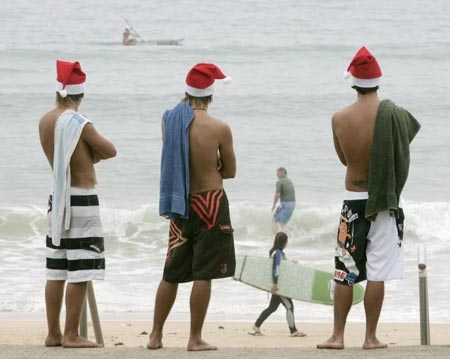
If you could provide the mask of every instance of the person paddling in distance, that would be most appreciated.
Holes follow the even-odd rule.
[[[122,40],[123,45],[134,45],[140,40],[132,30],[128,26],[124,28]]]

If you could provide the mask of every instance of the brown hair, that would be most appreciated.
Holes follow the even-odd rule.
[[[84,97],[84,93],[75,95],[67,95],[66,97],[62,97],[59,92],[56,92],[56,103],[57,105],[66,106],[73,104],[79,104],[83,98]]]
[[[285,248],[288,238],[287,234],[283,232],[278,232],[275,236],[274,242],[272,247],[269,252],[270,256],[271,256],[273,252],[277,249],[283,250]]]
[[[203,97],[196,97],[191,95],[187,93],[185,93],[185,97],[181,100],[184,102],[190,102],[188,103],[192,106],[195,104],[206,107],[212,102],[212,95],[207,96]]]
[[[363,88],[355,85],[351,87],[354,89],[359,93],[357,94],[363,95],[375,92],[380,88],[377,86],[369,88]]]
[[[282,172],[286,175],[287,175],[287,171],[285,167],[279,167],[277,170],[277,172]]]

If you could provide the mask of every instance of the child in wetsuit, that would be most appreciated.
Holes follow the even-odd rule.
[[[283,251],[287,245],[288,236],[283,232],[278,232],[275,236],[273,247],[270,249],[269,254],[272,259],[273,257],[272,275],[273,285],[271,291],[272,294],[269,305],[266,309],[262,311],[252,328],[254,332],[248,334],[255,335],[262,335],[260,328],[262,324],[270,315],[276,311],[281,303],[286,309],[286,317],[290,332],[290,337],[302,337],[307,335],[296,330],[294,316],[294,307],[292,299],[275,294],[278,290],[278,280],[281,261],[287,259]]]

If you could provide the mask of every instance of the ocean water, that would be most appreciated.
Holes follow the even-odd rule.
[[[355,100],[355,94],[342,75],[355,52],[364,44],[377,56],[384,74],[379,97],[390,98],[411,111],[423,125],[412,145],[410,175],[403,194],[405,214],[405,280],[387,283],[382,321],[418,322],[419,318],[417,255],[419,244],[427,248],[431,321],[450,322],[449,287],[450,263],[450,121],[449,81],[450,25],[447,20],[450,4],[445,0],[428,3],[407,0],[370,2],[350,1],[255,1],[219,0],[213,4],[193,1],[69,1],[43,0],[39,2],[20,0],[3,4],[0,13],[0,103],[2,111],[0,131],[0,312],[44,312],[44,305],[46,204],[51,184],[51,171],[40,147],[37,126],[40,117],[54,105],[55,59],[79,60],[87,74],[87,93],[80,109],[92,120],[99,132],[116,144],[119,156],[96,166],[107,251],[107,281],[95,283],[98,306],[102,313],[143,313],[143,319],[151,319],[155,292],[161,276],[167,242],[168,222],[158,215],[159,167],[161,145],[160,122],[163,111],[173,106],[183,97],[185,73],[197,62],[215,62],[234,80],[230,85],[218,83],[210,114],[228,122],[232,129],[238,164],[237,178],[225,182],[231,208],[237,254],[266,255],[272,243],[270,223],[276,168],[284,165],[296,185],[298,205],[289,227],[288,257],[321,269],[332,270],[334,244],[342,198],[345,171],[334,151],[330,126],[331,114]],[[265,293],[228,279],[215,281],[207,319],[254,320],[268,302]],[[133,24],[144,39],[184,38],[182,46],[142,45],[124,48],[120,43],[125,17]],[[332,307],[296,302],[297,321],[332,321]],[[188,319],[189,284],[182,285],[171,318]],[[354,306],[349,319],[364,321],[363,305]],[[270,318],[284,320],[282,310]]]

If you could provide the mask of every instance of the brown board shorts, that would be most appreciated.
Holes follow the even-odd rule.
[[[235,269],[235,255],[233,229],[231,225],[228,200],[225,191],[220,189],[199,193],[190,193],[189,198],[189,216],[186,220],[179,217],[173,218],[170,222],[168,250],[164,269],[163,278],[166,282],[177,283],[189,282],[196,280],[207,280],[230,277],[234,275]]]

